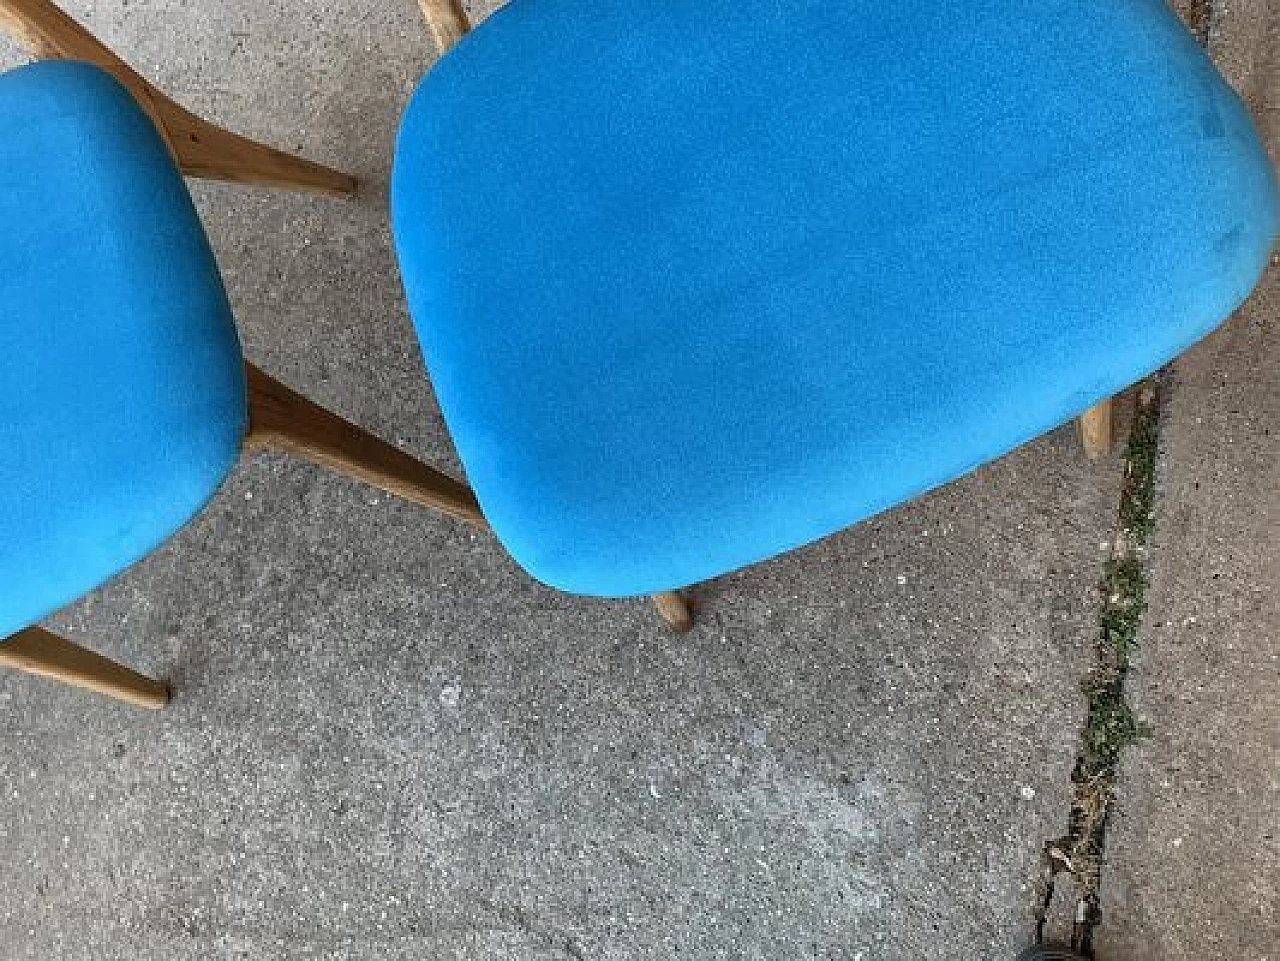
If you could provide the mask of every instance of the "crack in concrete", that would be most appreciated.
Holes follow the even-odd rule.
[[[1137,649],[1147,590],[1146,549],[1154,527],[1154,506],[1161,406],[1161,374],[1141,385],[1126,453],[1118,514],[1118,529],[1100,585],[1102,599],[1094,667],[1081,686],[1089,704],[1079,752],[1072,776],[1073,788],[1067,835],[1046,844],[1043,857],[1042,902],[1037,917],[1037,940],[1042,942],[1061,876],[1068,875],[1074,882],[1073,949],[1091,957],[1093,933],[1100,921],[1099,898],[1108,819],[1115,797],[1115,783],[1123,751],[1145,734],[1126,697],[1125,682]]]
[[[1146,733],[1128,702],[1125,684],[1138,643],[1148,584],[1146,553],[1155,522],[1154,508],[1163,380],[1169,376],[1166,369],[1141,385],[1125,458],[1118,516],[1118,532],[1100,584],[1102,597],[1095,665],[1081,686],[1089,705],[1072,779],[1072,798],[1066,836],[1046,843],[1042,861],[1041,900],[1036,919],[1036,942],[1042,944],[1063,875],[1074,881],[1071,947],[1086,957],[1092,957],[1093,935],[1101,921],[1100,894],[1108,819],[1114,803],[1119,763],[1126,748]],[[1170,0],[1197,40],[1208,48],[1221,12],[1221,0]]]

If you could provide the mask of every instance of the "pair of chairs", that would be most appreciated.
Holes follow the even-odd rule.
[[[352,178],[224,132],[175,105],[46,0],[0,0],[0,21],[45,61],[0,76],[0,223],[0,432],[0,662],[156,707],[167,688],[32,625],[147,554],[202,507],[246,448],[276,446],[492,531],[530,573],[556,588],[596,597],[651,596],[674,628],[692,624],[682,588],[815,540],[944,483],[1075,416],[1092,457],[1110,446],[1110,397],[1172,359],[1232,313],[1265,269],[1280,218],[1273,171],[1246,111],[1163,0],[1023,6],[1002,0],[821,4],[808,0],[674,0],[655,18],[626,0],[601,0],[583,17],[575,0],[514,0],[473,34],[456,0],[422,0],[427,22],[445,56],[420,84],[401,125],[392,184],[392,220],[409,305],[442,408],[472,487],[445,476],[328,412],[243,361],[221,280],[180,174],[339,194],[354,190]]]

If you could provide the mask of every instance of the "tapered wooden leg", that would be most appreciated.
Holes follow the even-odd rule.
[[[351,194],[357,187],[352,177],[230,133],[192,114],[162,93],[50,0],[0,0],[0,32],[7,32],[40,58],[81,60],[93,63],[115,76],[151,116],[184,173],[191,176],[333,194]]]
[[[1079,432],[1086,455],[1092,460],[1097,461],[1108,454],[1112,445],[1113,401],[1108,399],[1085,412],[1078,420]]]
[[[109,659],[38,627],[31,627],[0,643],[0,665],[51,678],[121,700],[140,707],[158,709],[167,703],[170,695],[167,684],[143,676]]]
[[[420,0],[420,6],[430,32],[441,54],[445,53],[470,30],[470,23],[460,0]]]
[[[687,601],[680,592],[664,592],[653,595],[652,599],[658,612],[671,628],[678,633],[685,633],[691,630],[693,625],[691,610]]]
[[[157,94],[161,98],[155,105],[180,168],[188,176],[291,190],[342,196],[354,193],[358,184],[354,177],[234,134],[196,116],[167,98]]]
[[[422,463],[384,441],[345,420],[299,394],[254,367],[247,364],[250,414],[250,426],[246,444],[251,447],[268,447],[282,450],[481,528],[488,527],[473,492],[466,485]]]

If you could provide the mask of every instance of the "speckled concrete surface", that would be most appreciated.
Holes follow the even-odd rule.
[[[1152,561],[1152,591],[1142,654],[1132,679],[1135,705],[1153,732],[1128,758],[1118,785],[1120,803],[1110,831],[1098,956],[1103,961],[1189,961],[1210,958],[1268,961],[1280,953],[1280,581],[1280,380],[1280,262],[1275,262],[1267,280],[1236,319],[1175,364],[1164,434],[1161,509]],[[1267,0],[1234,0],[1218,9],[1209,41],[1216,60],[1253,106],[1271,140],[1273,158],[1280,155],[1280,8]]]
[[[925,500],[785,558],[698,589],[699,625],[686,639],[667,636],[645,605],[576,601],[534,585],[484,537],[283,457],[258,457],[237,472],[207,511],[163,550],[55,620],[58,630],[176,682],[172,708],[147,715],[26,677],[0,676],[0,888],[0,954],[6,959],[819,958],[835,961],[1012,957],[1029,936],[1041,845],[1061,833],[1081,711],[1075,680],[1086,672],[1095,616],[1095,584],[1115,506],[1117,461],[1087,466],[1067,428]],[[384,198],[396,116],[432,56],[413,3],[78,1],[69,8],[184,102],[231,127],[355,172],[365,180],[360,197],[344,202],[213,185],[196,187],[253,360],[295,386],[438,464],[454,461],[407,323],[390,249]]]

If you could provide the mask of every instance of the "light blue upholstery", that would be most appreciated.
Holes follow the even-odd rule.
[[[211,251],[180,175],[150,120],[116,81],[91,65],[43,61],[0,76],[0,464],[0,638],[15,632],[92,589],[160,544],[206,502],[237,458],[247,421],[243,369],[234,323]]]
[[[534,576],[569,592],[638,595],[696,582],[819,538],[944,483],[1052,428],[1155,370],[1215,327],[1244,299],[1264,268],[1278,227],[1274,175],[1245,109],[1162,0],[848,0],[666,0],[515,0],[461,43],[424,80],[402,123],[393,184],[393,222],[412,313],[445,415],[481,504],[507,548]]]

